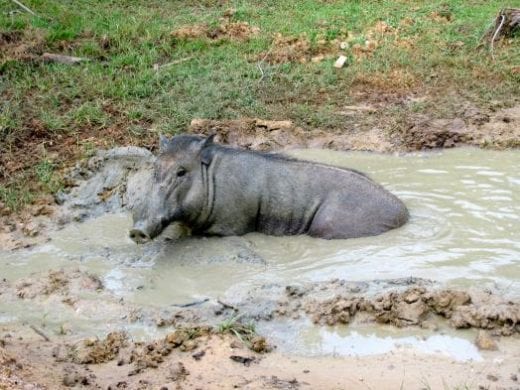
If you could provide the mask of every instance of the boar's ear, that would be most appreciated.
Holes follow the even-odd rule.
[[[210,147],[215,143],[213,141],[216,135],[217,134],[212,134],[209,136],[203,141],[200,152],[201,162],[206,165],[210,165],[213,155],[213,151]]]
[[[165,135],[161,134],[160,133],[159,140],[159,152],[161,153],[165,151],[167,147],[170,140]]]
[[[214,132],[213,134],[209,135],[203,142],[201,149],[203,149],[214,144],[214,139],[216,135]]]

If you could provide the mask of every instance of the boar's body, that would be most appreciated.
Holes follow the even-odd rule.
[[[190,227],[193,233],[225,236],[259,232],[271,235],[289,235],[306,234],[327,239],[348,238],[377,235],[404,224],[408,218],[408,212],[404,204],[392,194],[363,174],[356,171],[312,162],[298,160],[279,155],[267,154],[221,146],[195,136],[177,136],[171,140],[163,141],[164,145],[155,167],[155,183],[152,193],[134,215],[135,228],[131,233],[131,237],[138,242],[145,241],[156,236],[169,223],[179,221]],[[170,187],[181,187],[183,177],[191,174],[189,186],[178,196],[172,197],[167,194],[174,192]],[[176,170],[182,174],[173,174],[173,179],[168,179],[168,173]]]

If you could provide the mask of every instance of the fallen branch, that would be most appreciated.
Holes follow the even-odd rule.
[[[83,62],[90,61],[86,58],[84,58],[64,55],[58,54],[49,53],[45,53],[40,57],[42,58],[44,62],[52,62],[65,64],[70,65],[75,65],[80,63]]]
[[[30,325],[30,328],[37,334],[42,337],[45,341],[49,342],[51,341],[49,337],[42,331],[35,326],[34,325]]]

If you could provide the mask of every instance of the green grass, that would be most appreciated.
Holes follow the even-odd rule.
[[[257,336],[256,329],[254,322],[250,322],[245,324],[240,320],[244,313],[235,316],[227,319],[220,323],[217,328],[218,333],[225,334],[230,334],[238,338],[242,343],[251,348],[251,341]]]
[[[90,58],[89,62],[76,66],[26,61],[0,54],[0,152],[15,153],[32,139],[35,123],[39,125],[41,141],[75,136],[80,153],[85,144],[113,135],[114,128],[136,142],[161,132],[173,134],[182,132],[193,118],[226,119],[245,117],[259,117],[267,119],[291,119],[304,128],[349,129],[349,119],[336,113],[341,106],[355,103],[361,91],[377,96],[381,94],[429,94],[428,102],[401,109],[397,100],[381,113],[389,118],[398,110],[447,118],[455,114],[464,100],[483,107],[490,101],[510,102],[520,95],[520,74],[512,72],[512,67],[520,65],[520,46],[517,41],[504,45],[497,45],[493,62],[487,50],[477,50],[480,38],[504,3],[498,0],[474,1],[419,0],[415,2],[403,1],[350,0],[336,1],[303,0],[287,1],[191,0],[187,1],[59,0],[24,0],[25,4],[39,16],[34,18],[9,0],[0,0],[0,34],[23,32],[25,40],[37,42],[36,53],[51,52]],[[357,61],[348,49],[348,66],[339,70],[332,67],[334,57],[315,63],[258,64],[258,58],[271,48],[275,33],[296,37],[305,34],[314,48],[321,38],[330,41],[354,35],[352,44],[365,42],[369,30],[379,20],[399,30],[398,39],[391,35],[381,36],[373,56]],[[230,20],[247,22],[260,28],[260,33],[247,41],[172,38],[170,32],[180,27],[195,24],[218,26],[225,10],[232,7],[237,10]],[[0,169],[0,184],[14,186],[20,174]],[[26,164],[24,170],[34,170],[44,156],[32,151],[35,156],[33,163]],[[154,71],[153,64],[164,64],[184,58],[191,59]],[[443,23],[431,18],[432,12],[449,17],[451,21]],[[506,6],[520,7],[520,0],[510,0]],[[399,46],[403,39],[414,43],[412,47]],[[6,201],[9,191],[0,191],[0,200]],[[412,25],[401,25],[405,17],[413,21]],[[48,184],[44,191],[56,189]]]

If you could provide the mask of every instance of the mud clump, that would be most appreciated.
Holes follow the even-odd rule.
[[[193,119],[187,132],[195,134],[201,134],[208,135],[215,131],[217,135],[217,141],[228,145],[241,147],[254,150],[269,151],[284,148],[289,145],[296,147],[302,147],[306,146],[305,134],[304,130],[296,126],[290,121],[269,121],[251,118],[249,119],[222,121],[199,119]]]
[[[256,336],[251,339],[250,344],[250,349],[255,352],[258,353],[263,353],[270,352],[272,349],[271,345],[267,342],[266,338],[262,336]]]
[[[98,364],[110,361],[116,358],[119,353],[124,347],[128,346],[128,335],[124,332],[110,332],[104,340],[94,339],[87,339],[72,348],[70,352],[72,362],[80,364]]]
[[[498,302],[494,304],[461,306],[456,309],[453,313],[450,319],[450,324],[456,328],[477,328],[490,330],[493,334],[497,334],[507,336],[520,333],[520,304],[511,302]]]
[[[403,135],[403,140],[407,147],[413,150],[440,148],[449,148],[461,143],[467,143],[473,139],[465,123],[462,119],[456,119],[454,120],[429,120],[410,127]]]
[[[272,312],[273,316],[285,316],[296,318],[303,312],[310,317],[315,324],[323,324],[331,326],[338,324],[350,324],[359,315],[366,321],[393,325],[397,327],[416,326],[428,326],[428,321],[437,316],[447,319],[450,326],[454,328],[467,328],[486,329],[494,335],[508,336],[520,333],[520,304],[516,302],[505,301],[491,294],[470,294],[466,292],[449,289],[436,290],[422,286],[408,288],[403,291],[392,291],[372,296],[349,293],[337,293],[334,297],[326,299],[319,299],[310,294],[291,294],[291,290],[287,290],[287,299],[279,302],[277,308]]]
[[[498,346],[495,340],[485,331],[480,330],[482,331],[479,331],[476,337],[475,342],[476,346],[481,350],[498,350]]]
[[[402,130],[400,134],[400,141],[406,150],[418,150],[438,148],[450,148],[462,144],[466,144],[499,149],[520,147],[520,126],[516,125],[520,122],[520,105],[491,112],[486,112],[473,107],[461,112],[460,116],[452,119],[442,119],[418,118],[410,123],[409,127]]]
[[[133,363],[134,367],[128,374],[130,376],[135,375],[148,368],[157,368],[174,349],[178,349],[183,352],[192,351],[198,347],[197,339],[204,336],[209,336],[212,332],[212,328],[202,326],[200,327],[179,329],[167,335],[164,339],[147,343],[135,343],[130,355],[128,363]]]
[[[43,34],[36,30],[29,30],[24,32],[20,31],[0,32],[0,66],[10,61],[20,61],[24,62],[37,60],[43,52],[45,45],[45,40]]]
[[[136,375],[149,368],[157,368],[174,349],[184,352],[192,351],[199,347],[198,339],[204,336],[210,336],[213,332],[212,327],[201,326],[190,328],[180,328],[169,334],[163,339],[146,342],[131,342],[126,333],[121,331],[109,333],[105,339],[87,339],[68,347],[65,358],[60,357],[58,352],[53,354],[58,361],[66,360],[78,364],[101,364],[117,359],[117,365],[133,364],[133,368],[128,372],[129,376]]]
[[[339,41],[335,40],[329,41],[325,39],[318,39],[314,45],[305,34],[297,37],[287,36],[277,33],[273,40],[271,50],[260,54],[254,58],[257,61],[264,61],[271,64],[280,64],[290,62],[306,63],[309,62],[319,62],[327,58],[331,58],[339,51]]]
[[[245,41],[258,34],[261,30],[257,27],[251,26],[246,22],[231,22],[225,18],[216,28],[212,28],[208,25],[200,24],[182,27],[171,32],[171,36],[177,39],[183,40],[196,39],[208,39],[216,41],[226,39],[241,41]]]

